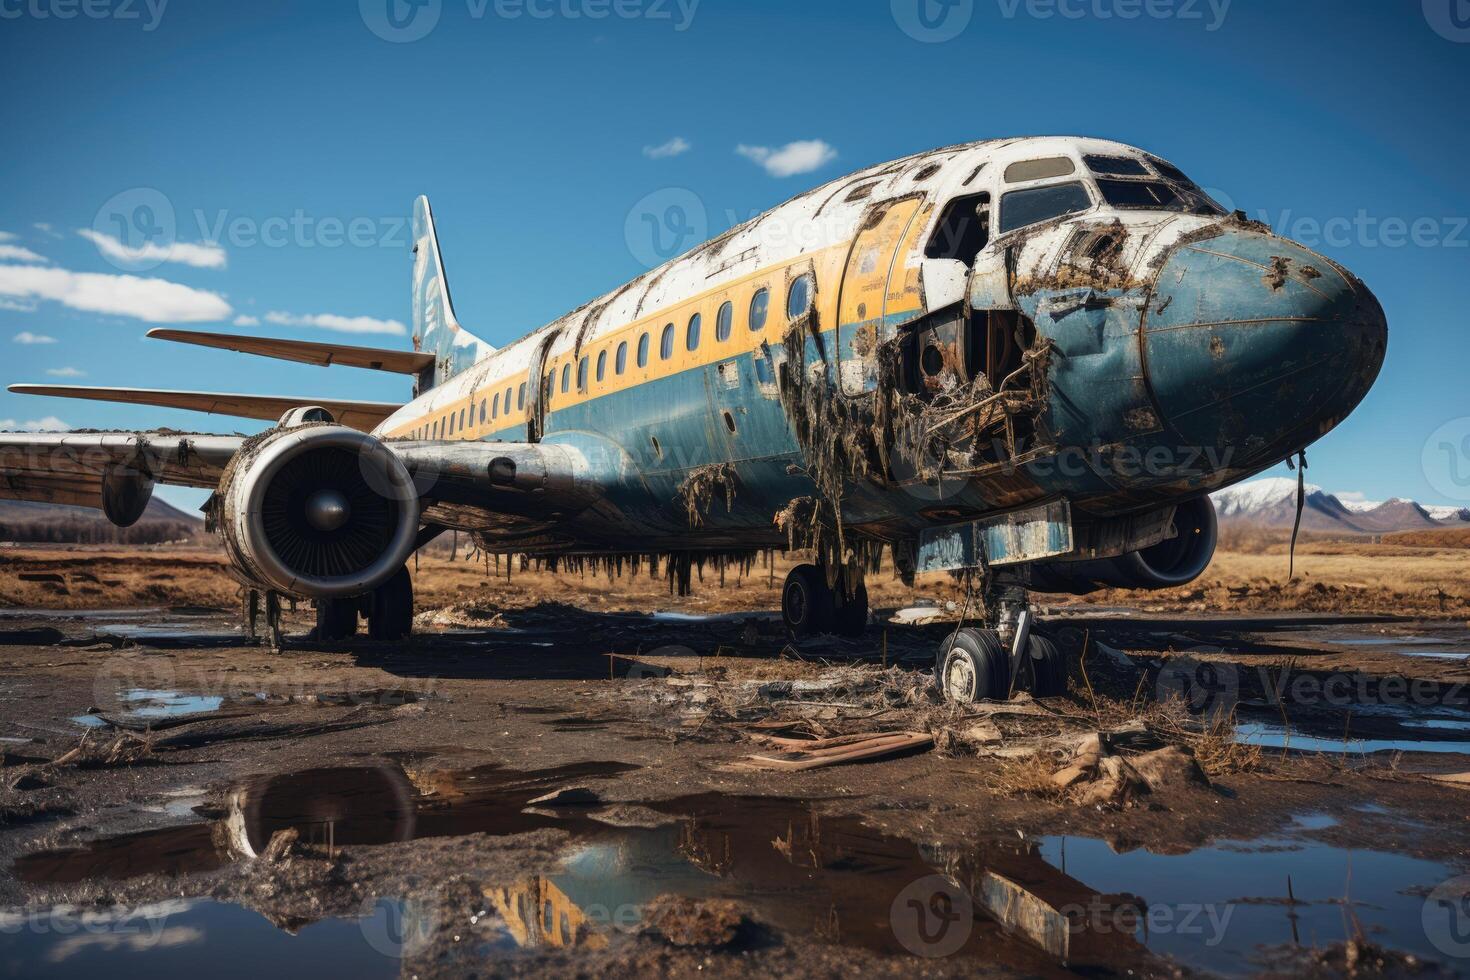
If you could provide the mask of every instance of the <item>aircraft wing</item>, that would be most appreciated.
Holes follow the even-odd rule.
[[[245,418],[276,421],[289,410],[303,406],[315,405],[328,409],[341,424],[368,432],[400,408],[400,404],[305,397],[273,396],[110,387],[16,384],[8,388],[16,393],[168,407]]]
[[[157,483],[214,489],[226,465],[247,437],[167,432],[78,432],[74,433],[0,433],[0,498],[95,507],[102,507],[102,481],[109,467],[127,466],[150,474]]]
[[[285,339],[161,328],[148,330],[148,337],[322,366],[340,365],[408,375],[416,375],[434,366],[435,356],[424,352],[391,350]]]

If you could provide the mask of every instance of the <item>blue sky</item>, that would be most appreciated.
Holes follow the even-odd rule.
[[[461,322],[499,345],[639,273],[663,246],[724,228],[851,169],[936,146],[989,137],[1069,132],[1120,139],[1163,154],[1240,208],[1348,265],[1375,289],[1390,315],[1390,348],[1384,374],[1362,408],[1311,452],[1311,480],[1335,490],[1460,504],[1470,495],[1420,461],[1433,432],[1470,414],[1466,391],[1464,290],[1470,270],[1470,200],[1463,174],[1470,151],[1470,1],[1434,0],[1350,4],[1326,0],[948,0],[468,0],[392,0],[406,35],[434,24],[421,39],[389,42],[388,0],[311,2],[166,0],[0,0],[0,130],[6,134],[0,218],[0,332],[5,381],[52,381],[384,399],[406,398],[407,379],[345,369],[324,370],[140,339],[160,323],[383,346],[407,346],[409,259],[405,219],[414,195],[430,194]],[[167,410],[0,395],[0,422],[253,431],[259,424]],[[640,219],[649,202],[688,201],[686,226],[655,244]],[[151,280],[118,290],[116,275]]]

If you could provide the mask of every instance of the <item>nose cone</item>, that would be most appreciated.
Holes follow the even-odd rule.
[[[1143,347],[1147,380],[1164,420],[1187,445],[1223,449],[1232,455],[1225,465],[1237,470],[1273,463],[1331,430],[1361,401],[1378,375],[1386,350],[1386,320],[1377,299],[1359,280],[1319,255],[1286,240],[1251,229],[1229,229],[1219,236],[1178,246],[1163,265],[1144,322]]]

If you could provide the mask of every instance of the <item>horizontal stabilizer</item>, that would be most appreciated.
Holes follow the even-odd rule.
[[[307,406],[320,406],[330,412],[341,424],[368,432],[399,409],[400,404],[305,397],[253,395],[109,387],[15,384],[8,388],[14,393],[166,407],[245,418],[275,421],[291,409]]]
[[[322,366],[341,365],[407,375],[417,375],[434,366],[435,358],[431,353],[390,350],[304,341],[163,328],[149,330],[148,337]]]

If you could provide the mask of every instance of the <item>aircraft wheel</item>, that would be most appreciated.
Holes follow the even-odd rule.
[[[824,575],[816,565],[807,563],[796,566],[788,573],[782,594],[782,615],[787,630],[795,637],[805,637],[831,631],[834,624],[834,608],[833,593],[827,586]]]
[[[937,659],[937,679],[947,700],[959,703],[971,703],[982,700],[1005,700],[1008,695],[1007,654],[995,631],[971,628],[959,630],[944,642]]]
[[[405,566],[371,593],[369,620],[369,634],[372,639],[393,641],[405,639],[411,634],[414,602],[412,580]]]
[[[316,600],[316,626],[312,639],[321,642],[333,642],[343,640],[353,636],[357,633],[360,602],[357,598],[324,598]]]
[[[866,628],[869,612],[868,597],[865,584],[860,583],[850,597],[844,595],[843,583],[839,582],[839,587],[834,593],[834,618],[833,623],[835,632],[842,636],[851,637],[861,636]]]
[[[1022,658],[1015,686],[1017,690],[1023,690],[1037,697],[1049,697],[1065,694],[1068,689],[1068,660],[1054,641],[1033,632],[1029,638],[1026,655]]]

